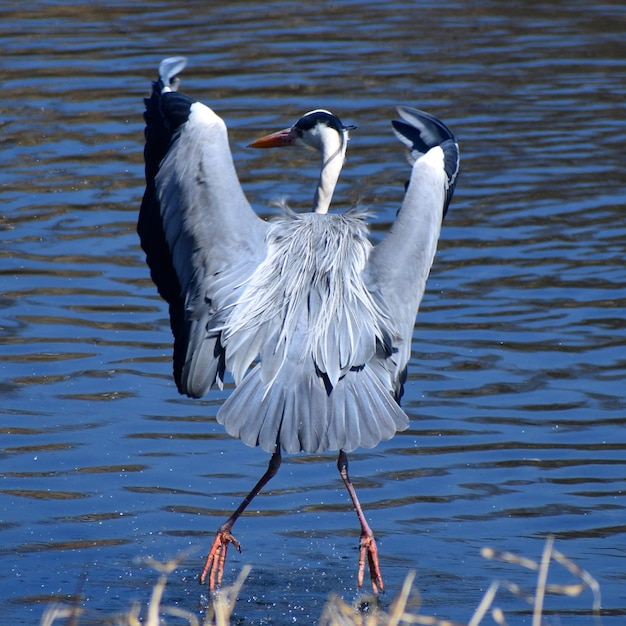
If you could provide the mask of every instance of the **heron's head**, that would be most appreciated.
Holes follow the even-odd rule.
[[[249,146],[255,148],[266,148],[292,146],[309,148],[324,153],[329,147],[338,145],[344,147],[344,152],[348,139],[349,131],[357,127],[354,126],[345,126],[337,116],[326,110],[318,109],[307,113],[298,120],[293,126],[264,136],[252,142]]]

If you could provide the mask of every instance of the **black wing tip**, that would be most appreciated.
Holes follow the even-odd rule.
[[[445,123],[435,116],[425,111],[416,108],[405,106],[398,106],[397,111],[402,120],[393,120],[392,125],[395,133],[398,138],[410,151],[413,162],[435,147],[440,147],[444,154],[444,168],[448,182],[446,193],[446,199],[444,207],[444,217],[453,194],[460,165],[459,147],[454,135]]]
[[[399,120],[393,120],[392,125],[397,138],[413,153],[424,154],[433,146],[425,140],[419,128],[417,128],[407,122]]]
[[[392,120],[394,129],[404,135],[406,139],[412,140],[415,137],[419,137],[422,143],[431,148],[441,144],[448,140],[452,140],[456,144],[456,139],[454,135],[447,125],[435,116],[425,111],[416,108],[405,106],[398,106],[397,111],[402,120]],[[411,136],[407,138],[406,133],[407,131]]]
[[[174,132],[187,121],[193,100],[184,94],[177,91],[180,82],[178,76],[187,65],[187,58],[182,56],[165,57],[159,64],[159,78],[152,83],[152,91],[150,97],[144,99],[145,108],[144,117],[147,126],[146,137],[151,136],[152,141],[160,135],[160,143],[167,146],[172,138]],[[159,151],[163,153],[163,145]],[[164,157],[164,153],[159,156]]]
[[[415,160],[432,148],[439,146],[444,152],[445,169],[450,185],[454,184],[459,168],[459,153],[458,144],[454,135],[447,125],[438,118],[427,112],[416,108],[405,106],[398,106],[397,110],[402,120],[392,120],[392,125],[396,135],[410,150]]]

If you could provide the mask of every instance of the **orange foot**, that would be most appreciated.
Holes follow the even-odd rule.
[[[231,542],[239,553],[242,550],[239,543],[228,530],[219,529],[217,533],[211,548],[207,556],[205,564],[199,579],[200,584],[204,584],[207,574],[209,574],[209,589],[213,591],[216,585],[221,585],[224,571],[224,567],[227,553],[228,546]]]
[[[370,577],[374,594],[376,595],[380,592],[384,591],[384,587],[378,559],[378,553],[376,543],[372,534],[362,534],[360,542],[360,554],[358,570],[358,586],[361,587],[363,583],[366,557],[369,565]]]

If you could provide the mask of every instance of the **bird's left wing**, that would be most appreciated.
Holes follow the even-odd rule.
[[[170,320],[175,340],[174,355],[174,375],[180,392],[195,397],[201,396],[215,383],[221,384],[224,366],[219,329],[226,311],[234,301],[242,284],[265,256],[266,223],[256,215],[246,199],[237,176],[231,155],[226,127],[222,119],[206,106],[177,91],[176,75],[185,67],[185,58],[177,57],[161,62],[159,81],[154,83],[151,97],[145,100],[146,144],[144,153],[146,165],[146,188],[139,217],[138,230],[154,282],[170,306]]]
[[[392,122],[396,136],[407,146],[412,167],[403,202],[394,222],[384,239],[372,249],[364,274],[366,284],[379,305],[395,323],[399,333],[392,355],[380,361],[384,373],[390,377],[398,400],[401,395],[408,361],[410,357],[412,334],[416,316],[436,250],[442,223],[452,196],[459,168],[459,149],[454,136],[445,124],[429,113],[408,107],[398,107],[401,119]]]

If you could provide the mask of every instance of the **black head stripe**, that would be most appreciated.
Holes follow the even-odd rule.
[[[305,132],[312,129],[319,124],[324,124],[340,133],[345,129],[345,128],[338,117],[327,111],[321,110],[317,110],[306,114],[293,126],[298,131]]]

